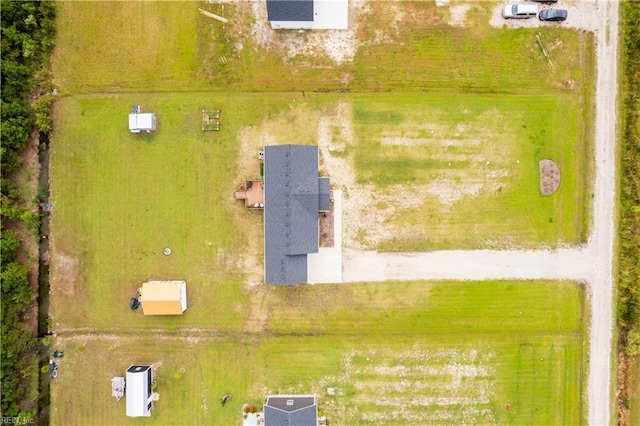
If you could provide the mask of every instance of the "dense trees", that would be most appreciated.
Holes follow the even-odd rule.
[[[632,357],[640,353],[640,1],[621,2],[623,35],[623,106],[622,113],[621,184],[618,296],[619,343],[618,391],[617,396],[618,404],[619,424],[624,425],[633,423],[629,418],[630,392],[637,388],[638,384],[629,374]]]
[[[28,280],[29,267],[18,262],[21,241],[7,225],[17,229],[33,228],[37,223],[37,216],[32,212],[32,199],[25,199],[24,193],[12,179],[12,173],[21,167],[20,157],[32,134],[34,123],[43,123],[39,130],[50,131],[49,109],[51,104],[50,95],[48,56],[53,45],[55,6],[54,2],[36,1],[2,1],[0,49],[1,59],[0,77],[1,97],[1,124],[2,144],[0,148],[2,174],[0,183],[1,191],[2,236],[0,242],[0,310],[2,338],[0,370],[2,391],[0,400],[2,417],[23,416],[29,418],[35,418],[35,406],[27,401],[29,389],[34,389],[34,382],[39,378],[37,365],[39,344],[35,331],[26,325],[28,310],[36,295]],[[38,100],[44,97],[49,99],[45,104]]]

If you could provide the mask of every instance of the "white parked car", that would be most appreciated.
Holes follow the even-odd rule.
[[[518,3],[514,4],[509,4],[505,5],[502,11],[502,16],[506,19],[528,19],[537,16],[538,12],[538,5],[532,4],[527,4]]]

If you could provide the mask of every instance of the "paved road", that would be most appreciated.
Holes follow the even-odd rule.
[[[613,318],[612,264],[614,235],[615,165],[618,23],[618,3],[601,0],[590,4],[594,8],[582,17],[592,23],[597,40],[597,66],[595,156],[596,168],[594,192],[594,220],[593,233],[585,247],[552,251],[543,250],[521,251],[495,251],[491,250],[384,253],[350,250],[343,250],[343,282],[434,279],[534,279],[538,278],[583,280],[588,283],[591,295],[590,361],[588,381],[588,420],[591,425],[603,425],[611,423],[611,362]],[[580,7],[590,7],[583,2]]]

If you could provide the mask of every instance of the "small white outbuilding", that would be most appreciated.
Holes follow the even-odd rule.
[[[149,133],[156,130],[156,118],[155,113],[134,113],[129,113],[129,130],[133,133],[137,133],[144,132]]]
[[[149,365],[131,365],[126,372],[126,415],[130,417],[150,417],[153,406],[154,397],[152,388],[153,378],[152,367]]]

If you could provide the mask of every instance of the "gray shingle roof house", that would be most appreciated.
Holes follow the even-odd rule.
[[[285,21],[308,22],[313,21],[314,9],[314,0],[267,0],[267,16],[269,21]]]
[[[267,396],[265,404],[263,408],[265,426],[317,426],[318,422],[318,409],[315,395],[294,395],[288,396]]]
[[[265,282],[270,284],[293,285],[307,282],[307,253],[318,253],[319,235],[318,212],[329,210],[329,178],[318,178],[318,148],[314,146],[288,145],[266,146],[264,150],[264,216]]]
[[[348,29],[348,0],[267,0],[267,18],[270,22],[273,29]]]

